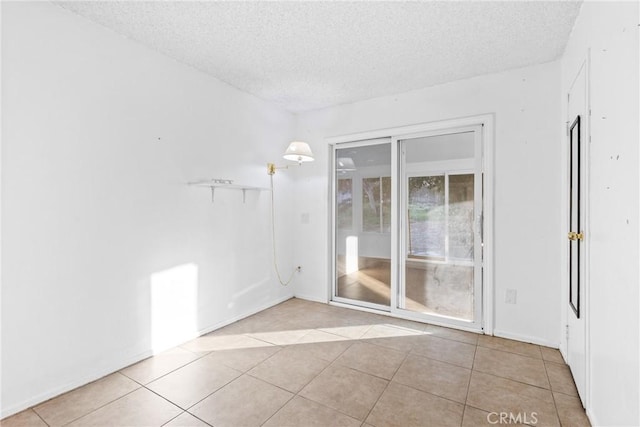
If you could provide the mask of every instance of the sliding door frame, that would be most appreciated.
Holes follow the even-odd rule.
[[[353,145],[362,145],[379,143],[383,139],[391,139],[395,141],[408,138],[412,135],[430,133],[440,134],[459,129],[479,126],[483,149],[481,170],[483,171],[483,222],[482,311],[478,324],[471,327],[456,323],[441,322],[436,319],[418,319],[429,323],[477,332],[479,332],[478,325],[485,334],[493,335],[494,326],[494,160],[494,114],[480,115],[364,132],[325,138],[330,147],[329,174],[329,274],[327,291],[330,304],[345,306],[334,298],[335,268],[335,205],[333,199],[335,192],[335,149],[348,146],[344,143],[357,143]],[[398,264],[399,246],[398,213],[399,188],[397,182],[392,187],[392,211],[391,215],[392,231],[392,252],[391,271],[392,289],[398,289]],[[392,144],[392,176],[398,177],[399,144]],[[390,313],[386,311],[381,313],[417,321],[416,317],[393,309]],[[397,307],[397,292],[391,292],[391,308]],[[374,307],[362,307],[368,311]]]

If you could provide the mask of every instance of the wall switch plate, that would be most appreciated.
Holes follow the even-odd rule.
[[[505,299],[505,303],[510,304],[516,304],[517,298],[517,291],[514,289],[508,289],[506,290]]]

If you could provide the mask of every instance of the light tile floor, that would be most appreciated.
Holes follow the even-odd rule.
[[[26,426],[262,426],[275,427],[298,426],[497,426],[498,413],[511,413],[522,424],[545,426],[588,426],[589,422],[580,403],[570,372],[557,350],[519,342],[428,325],[296,299],[295,298],[41,404],[2,421],[3,427]]]

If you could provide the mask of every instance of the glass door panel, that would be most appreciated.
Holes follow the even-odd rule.
[[[353,144],[342,144],[334,150],[334,223],[335,227],[334,242],[334,301],[344,302],[374,308],[389,310],[391,295],[391,181],[391,143],[387,140]]]
[[[399,140],[401,150],[400,167],[401,182],[400,197],[400,265],[397,308],[427,319],[458,322],[462,324],[479,324],[481,297],[481,232],[479,228],[482,203],[480,162],[477,157],[480,152],[479,136],[473,131]]]

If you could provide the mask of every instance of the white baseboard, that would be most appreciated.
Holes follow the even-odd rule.
[[[197,336],[195,337],[205,335],[230,324],[238,321],[274,306],[279,304],[295,297],[292,295],[288,295],[262,305],[256,308],[227,320],[218,323],[210,327],[201,330]],[[189,341],[187,340],[182,343]]]
[[[598,422],[596,418],[591,409],[592,408],[587,407],[585,411],[588,419],[592,426],[599,426],[604,425],[599,423]],[[587,406],[589,406],[588,403]]]
[[[134,356],[109,364],[96,370],[92,373],[75,379],[63,385],[37,395],[19,403],[1,409],[0,414],[0,420],[37,405],[65,393],[93,382],[152,356],[155,353],[151,349]],[[202,329],[192,336],[186,338],[181,342],[175,345],[177,346],[218,329],[245,318],[271,307],[293,298],[293,295],[288,295],[274,300],[250,310],[242,314],[215,324],[212,326]]]
[[[327,299],[319,298],[315,296],[305,295],[301,295],[296,293],[294,297],[296,298],[314,302],[317,302],[327,304],[329,301]]]
[[[518,341],[540,345],[557,349],[559,348],[559,342],[550,341],[536,337],[509,332],[498,330],[500,329],[494,329],[493,335],[498,337],[510,339]]]

